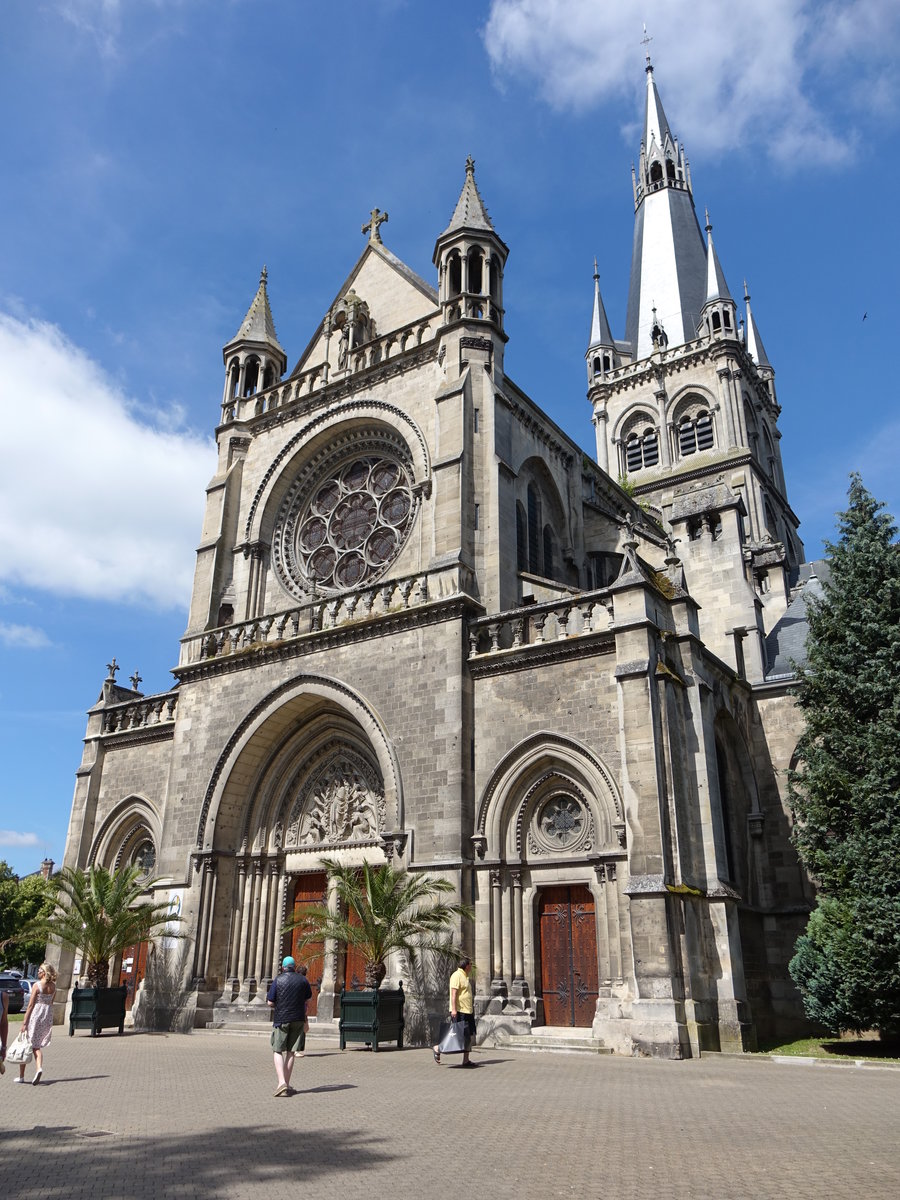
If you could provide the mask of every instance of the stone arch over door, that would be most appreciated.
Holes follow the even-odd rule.
[[[496,768],[480,800],[474,844],[479,859],[479,899],[484,917],[479,923],[478,959],[491,963],[490,997],[483,997],[490,1013],[517,1006],[541,1020],[546,1014],[543,994],[549,975],[541,968],[551,950],[542,944],[549,928],[565,925],[565,946],[551,952],[556,962],[566,957],[568,976],[552,986],[559,1000],[574,981],[583,986],[590,999],[568,1023],[591,1024],[597,1007],[624,978],[620,912],[625,906],[618,865],[625,857],[625,827],[621,795],[611,772],[597,755],[577,740],[546,731],[531,736],[512,749]]]
[[[297,677],[269,694],[242,722],[223,752],[208,791],[206,810],[199,827],[196,860],[201,870],[196,974],[215,988],[230,984],[228,999],[262,1003],[261,988],[273,974],[285,943],[282,932],[293,902],[299,876],[322,870],[322,858],[337,857],[345,861],[380,860],[404,847],[402,789],[396,757],[378,713],[353,690],[332,679],[309,675]]]

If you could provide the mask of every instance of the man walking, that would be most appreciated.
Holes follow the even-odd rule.
[[[283,959],[281,973],[273,979],[267,994],[267,1002],[274,1011],[271,1043],[277,1080],[276,1097],[291,1094],[290,1081],[296,1053],[305,1047],[306,1006],[313,993],[305,974],[297,972],[294,957],[288,956]]]

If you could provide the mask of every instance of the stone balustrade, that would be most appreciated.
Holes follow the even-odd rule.
[[[149,728],[173,722],[175,718],[178,695],[177,690],[166,693],[117,704],[104,710],[102,716],[102,730],[103,734],[120,733]]]
[[[607,588],[577,595],[568,596],[563,599],[531,605],[476,619],[469,623],[469,660],[489,655],[606,632],[612,628],[613,612],[612,594]]]
[[[435,332],[427,322],[417,321],[382,338],[376,338],[358,347],[351,353],[348,368],[329,367],[326,375],[327,364],[323,362],[264,391],[245,397],[234,397],[223,405],[223,422],[245,421],[285,407],[310,395],[326,385],[340,382],[349,373],[355,374],[394,358],[412,348],[432,340]]]
[[[293,609],[224,626],[182,639],[181,666],[206,660],[231,656],[400,612],[459,595],[473,595],[474,578],[470,569],[457,563],[450,566],[368,585],[334,596],[312,599]]]

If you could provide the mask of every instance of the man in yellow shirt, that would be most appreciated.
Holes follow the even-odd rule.
[[[470,1051],[476,1032],[473,997],[470,979],[471,961],[468,957],[463,957],[457,970],[451,975],[449,983],[449,1003],[451,1020],[464,1022],[465,1036],[463,1056],[461,1066],[474,1068],[475,1064],[470,1062]],[[439,1047],[433,1046],[433,1055],[436,1063],[440,1064],[441,1054]]]

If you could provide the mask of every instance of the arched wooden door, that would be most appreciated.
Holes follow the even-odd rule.
[[[308,978],[312,991],[312,997],[307,1006],[308,1016],[316,1015],[318,999],[321,988],[324,956],[324,942],[315,942],[300,946],[301,931],[295,928],[292,932],[291,953],[298,966],[306,965]],[[324,871],[297,876],[293,904],[293,920],[298,920],[302,915],[304,909],[326,903],[326,876]]]
[[[591,1027],[599,991],[595,908],[593,896],[586,886],[559,886],[540,889],[538,916],[542,991],[545,1024],[552,1026]]]

